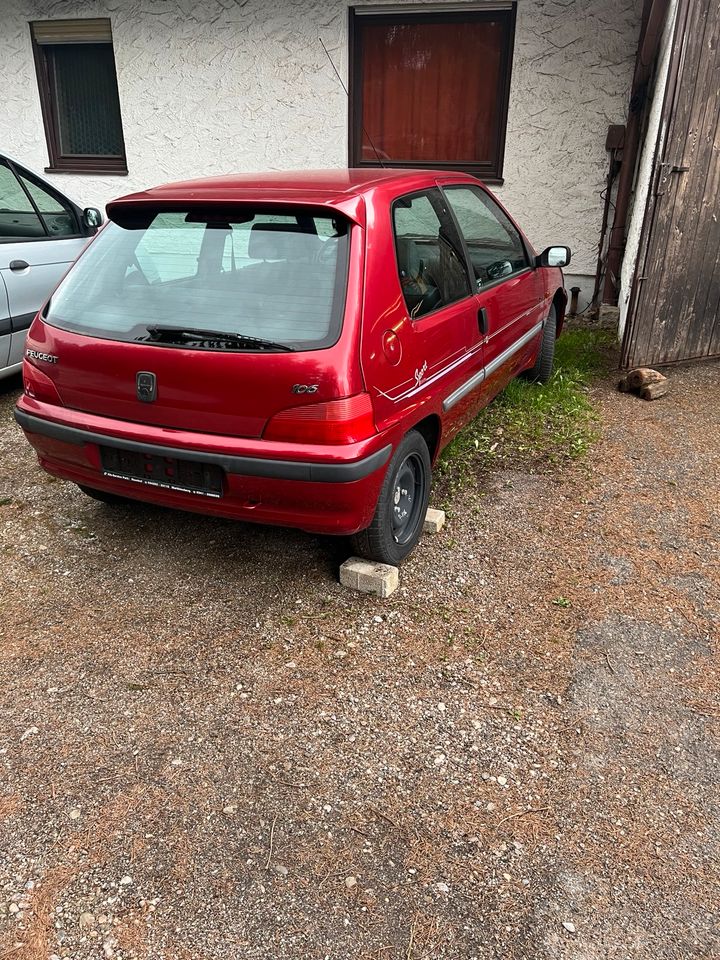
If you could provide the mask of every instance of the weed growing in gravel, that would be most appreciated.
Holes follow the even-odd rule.
[[[614,339],[612,332],[605,330],[574,330],[564,334],[557,342],[555,369],[552,379],[545,385],[534,384],[522,379],[515,379],[444,451],[439,462],[437,475],[441,485],[451,492],[467,479],[470,473],[489,466],[510,465],[536,469],[545,465],[555,465],[584,456],[598,435],[596,414],[587,396],[587,385],[610,368],[609,356]]]

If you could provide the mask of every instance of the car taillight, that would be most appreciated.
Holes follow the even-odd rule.
[[[23,385],[25,394],[31,398],[57,405],[63,405],[54,383],[46,374],[35,366],[26,358],[22,366]]]
[[[266,440],[307,443],[340,444],[351,443],[367,438],[376,432],[371,399],[368,394],[363,393],[347,398],[320,403],[303,405],[283,410],[271,418],[265,429],[263,436]]]

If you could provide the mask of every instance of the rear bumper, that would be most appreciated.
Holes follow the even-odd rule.
[[[346,462],[299,461],[240,456],[119,438],[86,430],[34,416],[16,408],[15,419],[26,433],[48,437],[63,443],[79,446],[89,443],[144,453],[214,464],[230,474],[277,479],[329,483],[347,483],[363,479],[388,462],[393,446],[389,444],[358,460]]]
[[[41,466],[51,474],[91,487],[164,506],[244,520],[297,527],[315,532],[349,534],[364,528],[370,523],[393,444],[389,436],[377,436],[358,444],[309,448],[294,444],[288,450],[294,455],[305,453],[303,459],[276,456],[282,446],[257,440],[175,431],[88,415],[21,397],[14,416],[38,454]],[[184,491],[165,489],[107,475],[101,467],[100,446],[218,465],[224,472],[223,497],[212,499]],[[259,451],[277,454],[259,456]]]

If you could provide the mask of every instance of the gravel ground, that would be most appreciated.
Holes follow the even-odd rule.
[[[401,589],[385,602],[346,592],[335,582],[343,546],[334,540],[134,506],[112,510],[42,473],[10,417],[18,384],[0,385],[0,763],[0,956],[18,960],[140,958],[171,960],[510,958],[562,960],[720,957],[720,726],[719,641],[720,366],[707,364],[672,371],[672,395],[651,404],[615,392],[610,379],[592,388],[604,433],[587,460],[557,473],[492,471],[454,497],[455,511],[440,536],[426,539],[402,570]]]

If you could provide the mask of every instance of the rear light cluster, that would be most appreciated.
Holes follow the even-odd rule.
[[[22,368],[24,392],[27,396],[40,401],[62,406],[62,401],[52,380],[43,372],[36,367],[26,358]]]
[[[266,427],[263,436],[265,440],[305,443],[332,444],[347,444],[366,439],[376,433],[371,399],[369,394],[363,393],[347,398],[322,403],[302,405],[284,410],[272,417]]]

